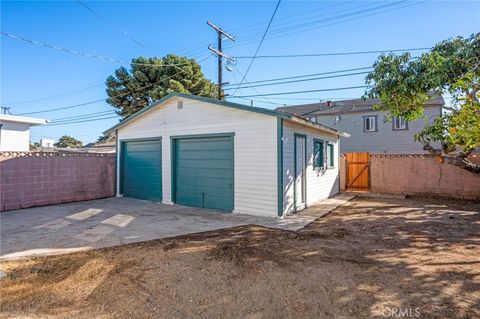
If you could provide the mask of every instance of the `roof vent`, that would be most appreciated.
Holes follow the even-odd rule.
[[[327,107],[331,107],[332,106],[332,102],[333,101],[329,100],[327,102]]]
[[[183,109],[183,100],[179,100],[177,105],[177,109]]]

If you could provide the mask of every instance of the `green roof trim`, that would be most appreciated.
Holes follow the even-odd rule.
[[[257,107],[249,106],[242,104],[230,102],[199,96],[188,94],[175,92],[169,94],[145,108],[128,117],[122,121],[105,131],[104,134],[108,134],[130,122],[145,113],[159,105],[173,98],[184,98],[212,104],[258,113],[266,115],[275,116],[275,117],[290,120],[303,120],[307,124],[326,130],[338,135],[339,134],[337,130],[312,122],[288,113]]]

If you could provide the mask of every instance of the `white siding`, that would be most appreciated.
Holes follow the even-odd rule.
[[[0,121],[1,128],[0,129],[0,151],[19,151],[24,152],[29,151],[30,125],[28,124],[11,122],[9,121]]]
[[[306,173],[306,202],[308,206],[316,202],[330,197],[339,192],[339,141],[337,136],[332,135],[288,121],[284,121],[283,132],[283,182],[284,192],[283,196],[284,208],[284,213],[292,213],[294,209],[294,189],[293,185],[294,175],[294,134],[299,133],[307,136],[306,141],[307,162]],[[319,170],[313,168],[313,138],[330,142],[334,144],[334,168]]]
[[[384,122],[384,112],[361,112],[341,114],[339,123],[335,123],[335,115],[325,115],[317,117],[317,122],[352,135],[348,138],[341,138],[341,153],[350,152],[395,153],[407,153],[420,154],[425,152],[419,142],[414,141],[414,135],[422,130],[426,123],[422,117],[416,121],[408,123],[408,130],[392,130],[392,122]],[[373,132],[364,132],[363,127],[363,117],[370,115],[377,115],[377,131]],[[424,114],[428,123],[440,115],[441,107],[425,107]],[[431,143],[435,147],[439,147],[439,143]]]
[[[170,136],[190,135],[220,133],[235,133],[234,140],[234,213],[240,213],[270,216],[277,216],[277,117],[186,99],[176,98],[170,100],[122,127],[118,131],[119,140],[139,138],[162,137],[162,160],[163,202],[171,204],[171,177]],[[176,108],[179,99],[184,101],[181,109]]]

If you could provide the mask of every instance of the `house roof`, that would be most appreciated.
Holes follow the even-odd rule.
[[[44,119],[42,119],[27,117],[11,115],[4,114],[0,114],[0,121],[4,121],[20,123],[29,124],[32,126],[35,125],[44,125],[48,123],[48,121]]]
[[[137,112],[104,132],[105,134],[109,134],[153,109],[171,99],[176,98],[184,98],[217,105],[225,107],[243,110],[273,116],[303,124],[319,129],[323,130],[335,135],[340,135],[339,131],[321,124],[312,122],[293,114],[257,107],[249,106],[237,103],[222,101],[210,98],[175,92],[176,93],[171,93],[147,107]]]
[[[278,111],[294,114],[298,116],[310,116],[312,117],[322,115],[342,114],[346,113],[374,111],[374,106],[381,104],[380,99],[349,99],[351,100],[331,101],[330,107],[327,102],[281,107],[275,109]],[[445,102],[442,96],[431,94],[431,99],[426,102],[424,106],[441,106],[445,104]]]

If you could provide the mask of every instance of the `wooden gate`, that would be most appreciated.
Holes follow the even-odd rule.
[[[357,152],[353,153],[345,153],[346,161],[346,190],[351,191],[370,191],[370,154],[367,152]]]

